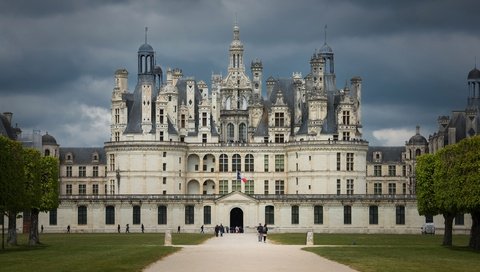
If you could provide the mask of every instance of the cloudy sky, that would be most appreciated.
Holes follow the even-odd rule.
[[[244,43],[246,64],[255,58],[261,59],[264,66],[264,77],[288,77],[294,72],[308,73],[310,55],[324,44],[324,26],[328,25],[327,43],[334,49],[337,86],[342,88],[351,77],[360,76],[363,80],[363,114],[364,136],[372,145],[403,145],[415,132],[415,125],[421,125],[421,133],[426,137],[435,131],[437,117],[465,108],[468,93],[466,85],[467,74],[475,65],[475,56],[480,57],[480,31],[478,27],[478,2],[474,0],[389,1],[377,0],[364,1],[352,0],[300,0],[290,1],[264,0],[175,0],[125,1],[0,0],[0,112],[13,112],[13,121],[28,134],[34,129],[53,135],[61,146],[101,146],[109,137],[110,101],[113,85],[113,74],[117,68],[126,68],[130,72],[129,83],[131,92],[136,82],[137,50],[144,41],[144,27],[148,26],[148,42],[156,50],[156,63],[162,67],[180,67],[186,75],[209,82],[212,72],[226,74],[228,62],[228,47],[232,38],[232,27],[237,13],[240,37]]]

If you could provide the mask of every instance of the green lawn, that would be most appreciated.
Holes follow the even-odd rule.
[[[480,263],[480,252],[472,251],[466,247],[469,237],[464,235],[457,235],[453,236],[454,247],[445,247],[441,246],[443,235],[401,235],[367,234],[315,234],[314,241],[318,247],[303,248],[304,250],[312,252],[327,258],[347,265],[360,271],[420,271],[424,272],[435,271],[479,271]],[[271,234],[268,238],[281,244],[295,244],[300,245],[305,244],[306,234]]]
[[[164,234],[160,233],[150,234],[123,234],[42,234],[40,238],[43,245],[35,247],[27,247],[27,235],[19,235],[19,247],[7,247],[5,251],[0,249],[0,271],[83,271],[140,271],[149,264],[180,249],[179,247],[164,246]],[[211,235],[191,234],[172,234],[173,244],[198,244],[211,237]]]

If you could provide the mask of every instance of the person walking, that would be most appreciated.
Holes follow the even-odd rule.
[[[141,232],[144,233],[144,226],[142,222],[141,227]]]
[[[201,228],[201,232],[199,233],[204,233],[204,225],[202,225]]]
[[[129,224],[126,224],[126,233],[129,233]]]
[[[68,225],[67,228],[67,233],[70,233],[70,225]]]
[[[118,223],[117,230],[119,234],[121,231],[120,223],[119,225]]]
[[[263,239],[264,243],[266,243],[268,228],[266,223],[263,228]]]
[[[261,242],[263,237],[263,228],[260,222],[257,228],[258,238],[258,242]]]
[[[177,231],[177,233],[180,233],[181,228],[182,227],[178,226]]]

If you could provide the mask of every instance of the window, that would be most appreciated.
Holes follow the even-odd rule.
[[[274,206],[266,206],[265,209],[265,224],[275,225],[274,224]]]
[[[350,112],[348,111],[343,111],[342,114],[343,114],[342,119],[344,125],[350,125]]]
[[[159,135],[160,139],[158,140],[163,141],[164,141],[164,132],[162,131],[160,131],[160,137]]]
[[[425,215],[425,223],[433,223],[433,216],[431,215]]]
[[[167,177],[163,177],[162,180],[162,184],[166,184],[167,182]]]
[[[284,170],[284,155],[275,155],[275,172],[283,172]]]
[[[120,132],[114,132],[114,141],[116,142],[120,141]]]
[[[455,221],[454,219],[455,225],[464,225],[464,214],[457,214],[455,217]]]
[[[222,154],[221,156],[220,154],[219,163],[219,171],[222,172],[228,172],[228,158],[226,154]]]
[[[369,206],[369,224],[374,224],[374,225],[378,224],[378,206]]]
[[[299,206],[295,205],[291,207],[291,224],[299,224]]]
[[[241,170],[241,158],[239,154],[234,154],[232,158],[232,172],[242,171]]]
[[[406,183],[403,183],[402,186],[402,193],[405,195],[407,192],[407,188]]]
[[[236,179],[234,180],[232,180],[232,191],[239,191],[240,193],[241,189],[241,182],[243,181]]]
[[[93,184],[92,187],[92,194],[94,195],[98,195],[99,193],[99,185],[97,184]]]
[[[180,119],[181,123],[180,127],[183,128],[187,127],[186,126],[186,118],[185,114],[181,114],[181,118]]]
[[[157,220],[159,225],[166,225],[167,223],[167,207],[163,205],[159,205],[161,206],[158,206],[158,213]]]
[[[159,109],[159,120],[160,124],[164,124],[164,109]]]
[[[336,170],[339,171],[341,170],[341,153],[336,153]]]
[[[389,176],[396,176],[396,166],[394,165],[390,165],[388,166]]]
[[[227,142],[233,142],[234,140],[234,125],[231,123],[230,122],[227,126]]]
[[[245,184],[245,194],[250,195],[254,194],[254,180],[247,180],[247,182]]]
[[[140,224],[141,222],[141,207],[137,205],[135,206],[133,206],[133,213],[132,224]]]
[[[167,170],[167,165],[168,164],[164,163],[162,165],[162,170],[165,171]]]
[[[402,176],[406,176],[406,165],[402,165]]]
[[[207,126],[207,114],[206,112],[202,112],[202,126],[205,127]]]
[[[245,164],[244,171],[247,172],[254,172],[254,158],[252,154],[247,154],[245,158]]]
[[[219,193],[220,195],[224,195],[228,193],[228,180],[220,180],[219,183]]]
[[[192,205],[186,205],[185,208],[185,224],[194,224],[194,206]]]
[[[72,195],[72,184],[66,184],[66,195]]]
[[[264,155],[264,172],[268,172],[269,170],[269,157],[268,155]]]
[[[276,112],[275,115],[275,127],[283,127],[285,126],[284,117],[284,113],[282,112]]]
[[[354,153],[347,153],[346,156],[346,170],[349,171],[353,171],[354,169]]]
[[[247,132],[246,125],[243,123],[242,122],[239,126],[239,141],[242,142],[247,142]]]
[[[404,225],[405,223],[405,206],[401,205],[397,205],[399,206],[396,206],[396,224],[399,225]]]
[[[120,122],[120,109],[116,108],[115,109],[115,124],[121,123]]]
[[[115,156],[114,154],[110,154],[109,157],[110,171],[115,171]]]
[[[284,193],[284,181],[282,180],[276,180],[275,183],[275,194],[278,195],[283,195]]]
[[[349,141],[350,139],[350,132],[343,132],[342,136],[343,134],[343,136],[342,140],[345,141]]]
[[[318,205],[314,206],[314,224],[323,224],[323,206],[319,206]]]
[[[93,166],[93,177],[98,177],[99,175],[98,168],[99,170],[98,166]]]
[[[346,182],[346,187],[347,185],[346,191],[347,195],[353,195],[354,191],[354,180],[352,179],[347,179]]]
[[[396,193],[396,184],[394,183],[388,183],[388,194],[391,195],[395,195]]]
[[[110,180],[109,184],[109,188],[110,192],[108,193],[113,194],[115,194],[115,180],[111,179],[113,180]]]
[[[57,225],[57,209],[54,209],[49,211],[49,225]],[[3,218],[3,214],[1,217]]]
[[[79,171],[79,175],[77,176],[82,177],[86,177],[86,166],[79,166],[78,171]]]
[[[284,140],[284,134],[275,134],[275,143],[282,143],[286,142]]]
[[[381,175],[382,177],[381,165],[374,165],[374,176],[380,177]]]
[[[85,206],[78,206],[77,210],[78,218],[78,225],[86,225],[87,223],[87,207]]]
[[[66,166],[66,177],[72,177],[72,166]]]
[[[116,224],[115,223],[115,207],[113,206],[106,206],[105,215],[105,224],[110,225]]]
[[[207,143],[208,139],[208,138],[207,134],[203,133],[205,134],[202,134],[202,143]]]
[[[264,180],[264,194],[267,195],[269,194],[269,182],[268,180]]]
[[[79,190],[78,194],[81,195],[86,195],[86,184],[79,184],[78,187]]]
[[[346,205],[348,206],[344,206],[344,224],[351,224],[352,220],[351,222],[351,206],[350,206]]]
[[[382,183],[381,183],[377,182],[379,183],[374,183],[374,194],[377,195],[381,195],[382,193]]]
[[[337,195],[340,195],[341,193],[341,180],[339,179],[337,179],[337,185],[336,183],[337,187]]]
[[[203,224],[207,225],[211,224],[211,206],[204,206],[204,220]]]

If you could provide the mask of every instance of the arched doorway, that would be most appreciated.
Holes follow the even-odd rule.
[[[238,208],[233,208],[230,212],[230,228],[233,229],[238,226],[239,227],[242,229],[243,229],[243,213],[242,209]]]

